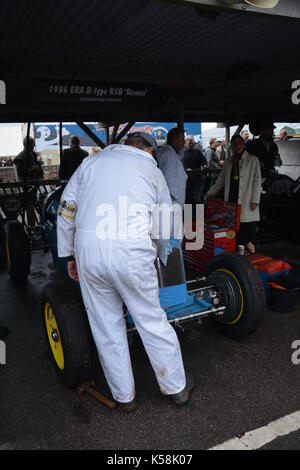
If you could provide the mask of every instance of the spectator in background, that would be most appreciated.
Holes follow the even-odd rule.
[[[241,204],[241,219],[240,230],[238,234],[238,244],[246,246],[251,253],[255,253],[256,229],[256,225],[260,218],[259,209],[259,205],[261,194],[261,174],[259,162],[257,158],[246,151],[243,138],[237,134],[232,137],[231,142],[232,156],[226,159],[223,169],[214,185],[208,192],[208,197],[215,197],[224,187],[224,200],[237,204]]]
[[[93,156],[100,152],[101,150],[101,148],[99,147],[92,147],[91,151],[90,152],[89,156]]]
[[[274,130],[276,127],[272,121],[267,121],[260,123],[259,130],[260,128],[260,137],[253,141],[247,141],[246,148],[249,153],[258,157],[260,164],[263,178],[268,178],[275,173],[275,166],[278,167],[282,165],[282,162],[279,153],[277,144],[274,141]]]
[[[211,169],[217,169],[222,168],[222,165],[221,165],[216,152],[218,145],[217,139],[214,137],[212,138],[211,138],[209,142],[209,146],[206,150],[205,155],[208,166]]]
[[[13,166],[13,162],[11,157],[9,158],[8,159],[5,163],[4,166],[7,167],[11,167]]]
[[[216,150],[216,154],[221,164],[222,165],[223,165],[226,158],[225,140],[224,138],[218,138],[217,140],[218,146]]]
[[[13,163],[16,167],[17,177],[23,182],[26,178],[28,181],[33,180],[38,180],[43,178],[43,171],[39,162],[37,154],[34,149],[35,149],[35,141],[33,137],[24,137],[23,144],[24,148],[22,152],[13,160]],[[29,226],[35,226],[36,222],[37,222],[35,208],[36,198],[36,194],[37,190],[34,186],[30,186],[32,187],[27,188],[25,199],[25,203],[27,218],[27,222]]]
[[[249,132],[248,130],[244,130],[241,132],[241,136],[243,139],[245,144],[247,143],[250,138]]]
[[[13,163],[16,167],[18,178],[22,181],[24,180],[26,175],[28,180],[37,180],[43,178],[43,172],[37,158],[37,153],[34,151],[35,147],[35,141],[33,137],[29,137],[28,142],[28,151],[27,166],[26,164],[27,142],[27,137],[24,137],[23,144],[24,148],[22,152],[21,151],[13,161]],[[26,165],[26,171],[24,170]]]
[[[42,157],[43,156],[39,155],[37,156],[37,160],[41,167],[44,166],[44,162]]]
[[[185,140],[185,148],[183,160],[184,167],[187,169],[199,169],[203,168],[207,166],[207,163],[206,159],[203,154],[199,148],[196,148],[195,145],[194,136],[192,135],[188,135]]]
[[[173,203],[178,203],[183,208],[185,203],[187,176],[182,161],[181,153],[184,148],[184,130],[179,128],[173,128],[168,132],[167,139],[167,143],[162,147],[159,150],[157,158],[159,167],[165,178],[170,192],[171,198]]]
[[[59,172],[59,178],[62,180],[69,180],[73,174],[80,165],[84,159],[89,155],[88,152],[80,148],[80,140],[78,136],[72,135],[69,142],[70,148],[68,149],[64,149],[62,153]]]
[[[218,144],[217,145],[217,140],[215,137],[211,137],[209,141],[209,145],[205,150],[205,155],[207,163],[209,164],[212,159],[212,158],[216,156],[216,151]]]
[[[288,134],[286,130],[284,129],[283,128],[280,132],[279,138],[281,142],[287,141],[288,139]]]

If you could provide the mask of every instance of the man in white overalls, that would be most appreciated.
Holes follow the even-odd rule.
[[[136,409],[134,380],[132,370],[127,338],[126,326],[123,314],[123,301],[130,312],[150,360],[162,393],[170,396],[177,405],[182,405],[188,401],[194,382],[193,377],[185,374],[180,347],[176,333],[167,320],[166,313],[161,309],[158,296],[158,280],[154,264],[157,254],[151,239],[151,220],[154,205],[166,204],[171,207],[171,200],[166,182],[152,155],[157,143],[148,133],[131,133],[128,137],[125,145],[111,145],[93,158],[86,158],[73,175],[63,193],[58,212],[57,236],[58,236],[58,257],[76,257],[68,262],[69,276],[80,282],[82,295],[102,367],[113,396],[123,410],[129,412]],[[168,240],[159,240],[158,256],[165,256]],[[124,204],[128,209],[124,218]]]

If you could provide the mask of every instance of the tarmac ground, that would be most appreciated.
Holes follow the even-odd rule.
[[[0,449],[95,449],[118,450],[133,449],[180,450],[207,449],[261,427],[300,410],[300,366],[292,362],[292,344],[300,338],[300,306],[291,314],[278,314],[268,309],[263,324],[258,331],[242,341],[235,341],[221,335],[216,329],[212,320],[205,320],[201,325],[189,327],[183,332],[177,331],[181,345],[185,365],[196,377],[196,386],[188,405],[179,409],[160,393],[156,380],[140,340],[136,338],[131,346],[131,355],[136,384],[138,410],[133,414],[127,415],[119,409],[112,411],[88,396],[79,396],[72,390],[61,384],[51,362],[44,337],[40,312],[41,294],[45,283],[58,278],[50,254],[35,253],[33,257],[31,273],[24,285],[13,284],[4,268],[0,272],[0,290],[1,296],[0,325],[7,325],[11,331],[6,341],[6,365],[0,365]],[[264,444],[261,449],[300,449],[300,429]],[[300,246],[276,247],[275,243],[274,252],[289,259],[298,270],[300,265]],[[105,395],[109,397],[109,391],[99,367],[96,387]]]

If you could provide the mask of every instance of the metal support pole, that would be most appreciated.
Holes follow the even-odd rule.
[[[94,142],[102,149],[104,149],[106,146],[104,142],[97,136],[93,133],[91,129],[82,122],[78,122],[76,123]]]
[[[105,126],[106,142],[106,146],[108,146],[110,142],[109,126],[107,125]]]
[[[226,153],[228,156],[228,152],[230,147],[230,126],[228,125],[226,125],[226,136],[225,143]]]
[[[113,143],[119,143],[122,139],[132,127],[135,123],[135,121],[130,121],[119,134],[115,137],[115,142]]]
[[[240,134],[244,126],[244,124],[239,124],[239,125],[235,132],[234,131],[234,135],[236,135]]]
[[[62,122],[60,122],[59,125],[59,160],[61,164],[62,158],[63,147],[62,130]]]
[[[177,122],[177,127],[183,130],[184,130],[184,111],[182,110],[178,113]]]
[[[23,203],[23,223],[25,223],[25,217],[27,198],[27,182],[28,178],[27,171],[29,159],[29,146],[30,130],[31,124],[30,121],[27,125],[26,145],[25,154],[25,160],[24,165],[25,163],[24,174],[24,179],[23,192],[24,196]]]
[[[110,138],[110,144],[111,144],[115,143],[115,139],[119,128],[119,123],[115,124],[117,125],[114,125],[113,131]]]

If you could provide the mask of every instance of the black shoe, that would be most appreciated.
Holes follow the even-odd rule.
[[[191,392],[193,388],[195,383],[194,378],[192,374],[187,374],[186,377],[186,385],[184,389],[181,392],[171,395],[170,396],[174,402],[177,406],[182,406],[188,402],[190,398],[190,392]]]
[[[135,412],[137,408],[136,400],[134,398],[132,401],[124,403],[118,402],[116,402],[119,408],[121,408],[124,412],[128,413]]]
[[[9,332],[8,328],[6,327],[0,326],[0,340],[3,340],[8,336]]]

